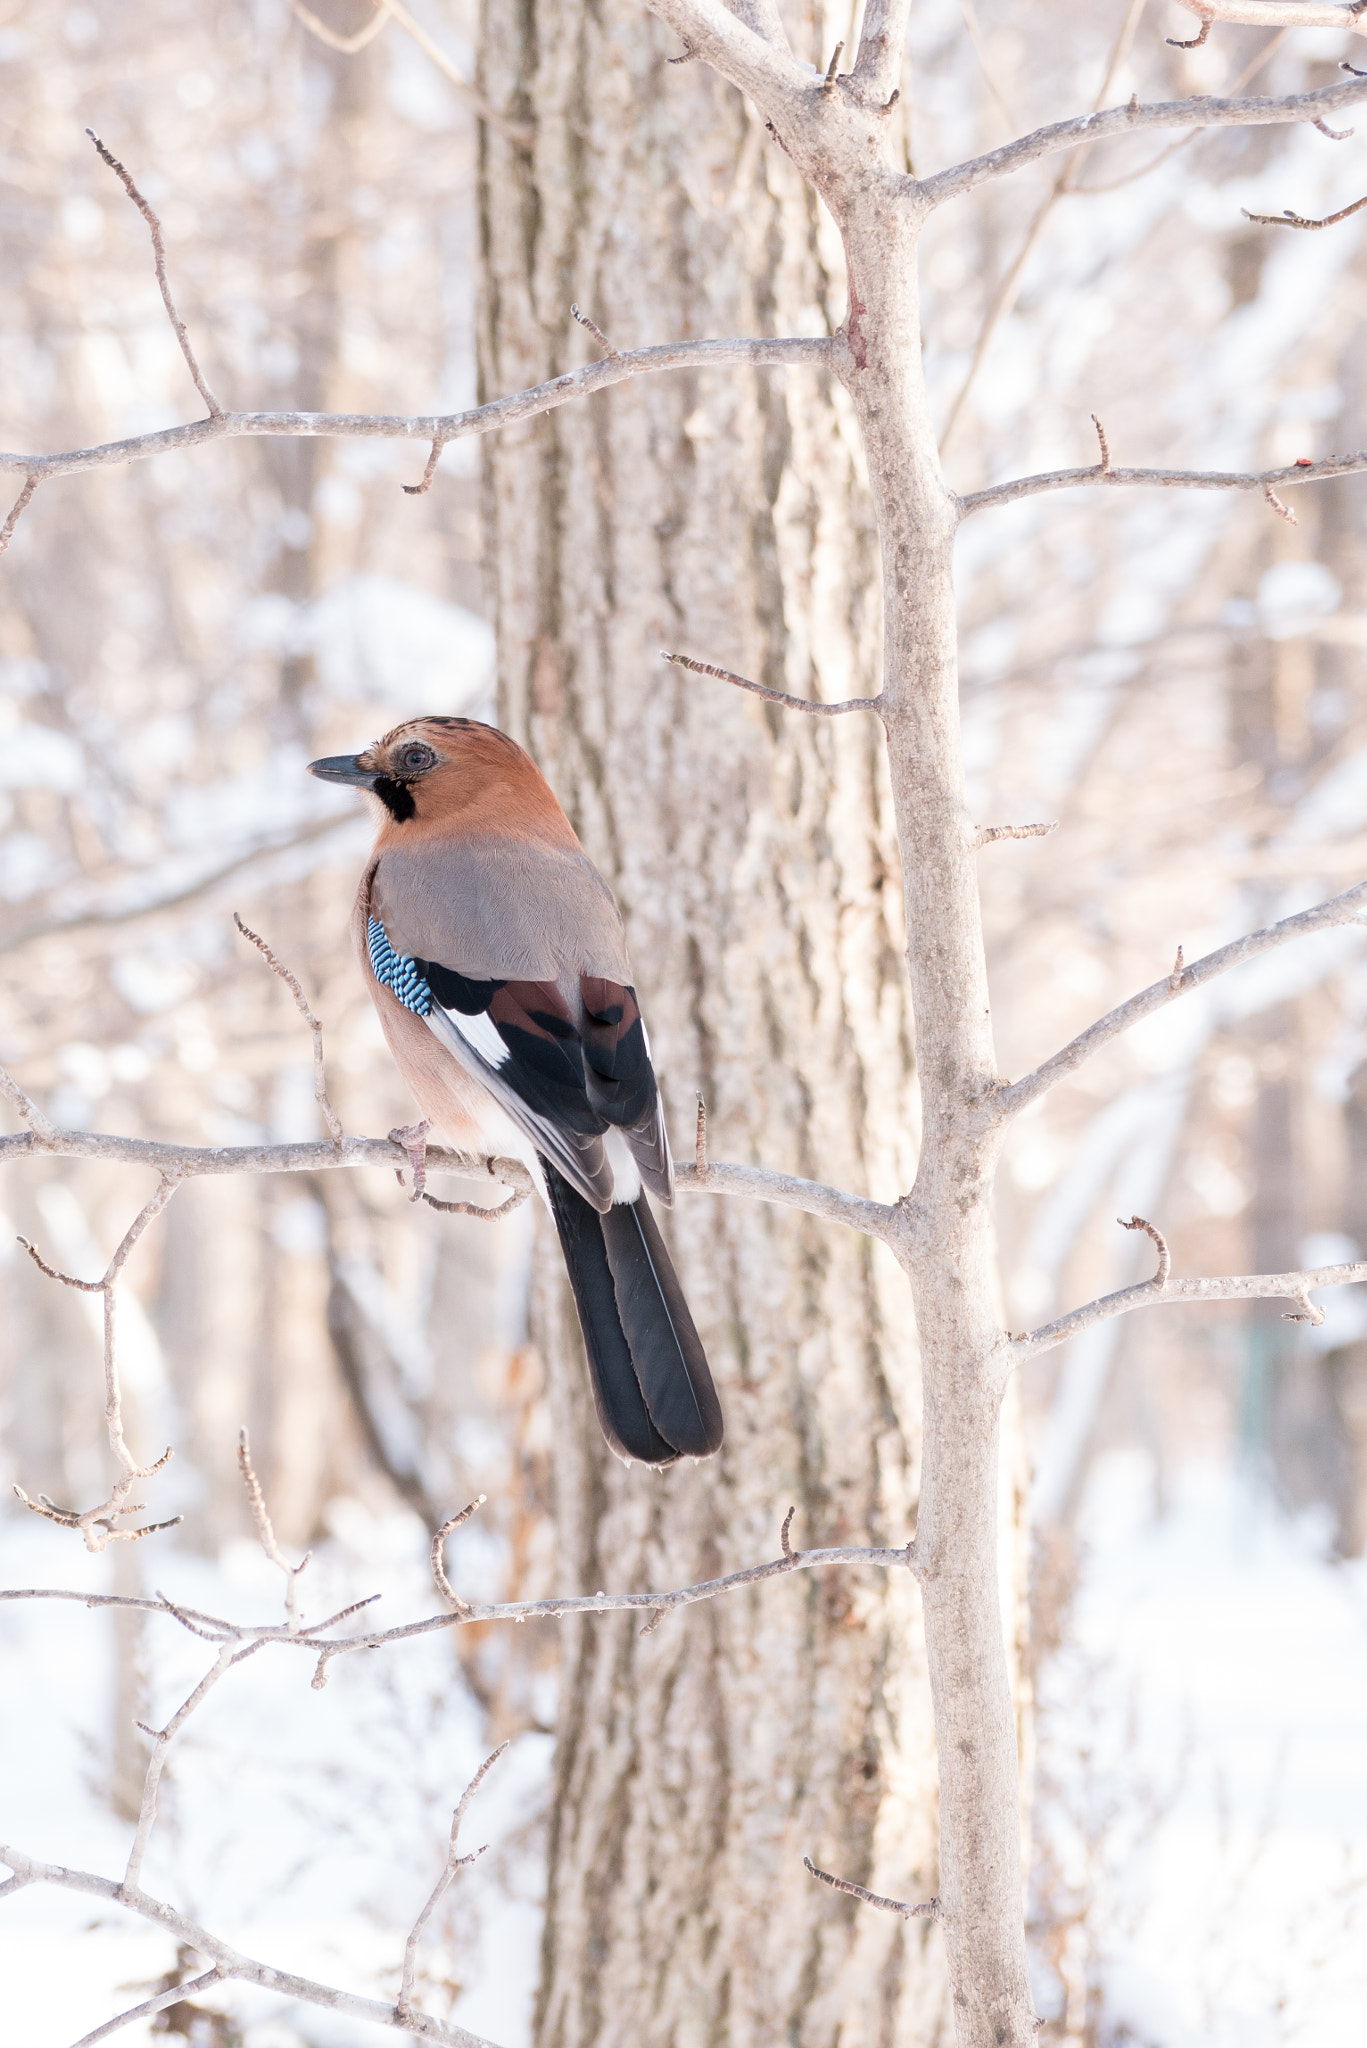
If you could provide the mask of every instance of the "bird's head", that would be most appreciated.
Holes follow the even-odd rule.
[[[307,764],[311,773],[323,780],[356,786],[372,798],[382,830],[407,836],[416,828],[481,830],[494,823],[501,831],[539,830],[564,817],[533,761],[516,742],[490,725],[458,717],[426,716],[407,721],[354,756],[326,757]]]

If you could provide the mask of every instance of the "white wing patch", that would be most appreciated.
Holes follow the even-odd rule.
[[[471,1016],[444,1009],[443,1014],[464,1040],[489,1065],[497,1070],[509,1059],[509,1049],[488,1014],[483,1012]]]

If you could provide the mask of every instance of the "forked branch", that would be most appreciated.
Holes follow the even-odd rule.
[[[1311,1290],[1367,1282],[1367,1261],[1292,1273],[1176,1280],[1157,1275],[1150,1280],[1099,1298],[1032,1332],[1010,1339],[1010,1365],[1023,1363],[1098,1324],[1146,1305],[1173,1305],[1259,1299],[1287,1299],[1298,1305],[1285,1319],[1296,1322],[1323,1323],[1324,1311],[1310,1300]]]
[[[1142,487],[1194,490],[1272,491],[1274,486],[1300,485],[1367,470],[1367,449],[1350,455],[1313,460],[1304,457],[1292,464],[1261,472],[1210,472],[1184,469],[1082,467],[1039,473],[968,494],[958,500],[959,517],[1047,492],[1084,486],[1117,488]]]

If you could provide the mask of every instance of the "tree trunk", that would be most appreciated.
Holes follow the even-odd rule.
[[[692,1152],[695,1088],[706,1094],[712,1155],[784,1168],[889,1199],[912,1182],[917,1114],[894,822],[882,735],[875,718],[803,719],[660,663],[660,648],[686,651],[805,696],[871,695],[881,664],[878,542],[851,402],[828,373],[742,369],[642,379],[485,443],[487,541],[506,725],[531,747],[621,901],[677,1154]],[[541,2048],[670,2042],[917,2043],[945,2038],[943,1946],[932,1924],[867,1911],[812,1881],[802,1855],[882,1892],[925,1899],[938,1889],[934,1750],[919,1599],[909,1577],[834,1572],[675,1615],[643,1641],[627,1616],[566,1629],[538,2029]],[[667,68],[678,41],[632,6],[553,0],[484,12],[481,89],[495,105],[536,125],[531,160],[487,130],[482,182],[481,396],[535,384],[599,352],[569,313],[576,300],[618,350],[681,336],[833,331],[845,298],[839,238],[753,108],[701,64]],[[907,1286],[886,1249],[832,1225],[751,1203],[687,1198],[666,1225],[727,1411],[721,1458],[657,1476],[616,1466],[598,1439],[572,1307],[549,1230],[542,1235],[538,1327],[555,1397],[558,1519],[565,1590],[675,1585],[774,1555],[782,1515],[795,1502],[794,1543],[904,1541],[915,1527],[921,1395]]]

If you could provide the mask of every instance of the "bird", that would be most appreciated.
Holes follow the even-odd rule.
[[[582,1330],[595,1409],[607,1444],[624,1461],[660,1466],[717,1452],[724,1422],[706,1355],[647,1197],[672,1204],[674,1176],[663,1112],[617,903],[530,754],[498,728],[464,717],[425,716],[407,720],[354,756],[329,756],[307,764],[314,777],[360,789],[378,830],[355,900],[351,929],[367,987],[395,1062],[429,1125],[450,1144],[523,1159],[555,1224]]]

